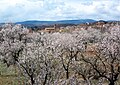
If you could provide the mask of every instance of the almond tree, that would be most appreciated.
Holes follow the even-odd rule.
[[[105,67],[106,65],[105,73],[103,73],[103,76],[109,81],[109,85],[114,85],[115,83],[118,79],[119,73],[120,75],[120,26],[119,28],[117,27],[110,29],[110,32],[107,34],[105,36],[101,42],[98,46],[99,48],[98,47],[98,52],[100,52],[103,57],[101,58],[105,59],[104,61]],[[99,75],[100,75],[102,76],[100,72]]]
[[[77,40],[76,39],[72,34],[66,33],[63,33],[55,35],[56,37],[54,44],[55,48],[56,56],[60,58],[61,62],[62,65],[64,70],[65,70],[66,78],[67,79],[69,79],[70,73],[70,69],[73,62],[73,58],[75,61],[77,57],[77,55],[79,52],[80,51],[83,49],[81,43],[77,42],[79,41]]]
[[[94,70],[97,73],[94,76],[94,77],[107,79],[109,81],[109,85],[114,85],[115,83],[118,79],[118,77],[120,73],[120,62],[119,64],[120,60],[119,62],[120,57],[119,59],[120,55],[120,28],[114,28],[110,29],[110,31],[106,33],[102,36],[102,38],[101,42],[99,42],[95,44],[96,48],[95,50],[96,52],[92,58],[88,58],[83,55],[82,56],[82,60],[87,64],[91,65],[91,66]]]
[[[37,85],[41,84],[43,85],[50,84],[54,84],[54,81],[56,81],[59,74],[56,72],[59,70],[56,70],[58,66],[56,62],[57,60],[57,58],[53,57],[53,52],[52,39],[51,35],[47,34],[43,35],[39,35],[38,33],[32,33],[30,38],[30,36],[28,36],[29,38],[29,42],[31,43],[27,43],[25,48],[22,53],[22,56],[23,57],[19,58],[19,67],[21,67],[22,72],[27,79],[30,80],[30,84],[33,85],[39,84]]]
[[[24,46],[24,39],[26,35],[28,32],[28,30],[20,25],[6,24],[4,26],[3,24],[2,30],[0,32],[0,45],[1,43],[0,48],[0,54],[2,57],[2,61],[3,59],[4,63],[8,64],[6,65],[8,66],[12,64],[16,64],[14,63],[18,62],[19,53],[23,50]]]
[[[17,65],[20,70],[29,81],[30,79],[30,83],[31,85],[36,84],[43,84],[43,85],[47,84],[54,83],[56,80],[54,76],[58,76],[55,70],[56,70],[57,65],[53,64],[55,63],[57,58],[53,58],[52,51],[53,50],[52,48],[51,39],[53,38],[46,34],[47,35],[41,35],[38,33],[29,33],[28,29],[25,28],[20,25],[6,24],[5,24],[0,32],[0,45],[1,43],[0,49],[0,53],[2,57],[1,58],[8,66],[13,64]]]
[[[94,44],[100,41],[102,36],[101,32],[98,30],[94,29],[90,28],[92,29],[77,31],[73,32],[73,36],[77,39],[79,43],[81,43],[82,46],[80,47],[84,50],[78,52],[80,53],[76,56],[78,57],[77,61],[74,62],[73,67],[74,70],[78,76],[82,76],[82,77],[87,85],[92,85],[93,76],[96,74],[92,67],[90,67],[92,66],[88,64],[81,60],[86,59],[89,61],[90,58],[92,63],[92,59],[95,59],[91,57],[94,56],[94,51],[95,50],[91,48],[88,50],[89,47],[94,47]],[[90,56],[89,54],[90,51]]]

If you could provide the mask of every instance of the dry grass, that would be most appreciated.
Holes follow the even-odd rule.
[[[1,63],[0,64],[0,85],[25,85],[25,78],[20,76],[18,72],[15,67],[12,66],[8,68],[5,64]]]
[[[25,85],[25,83],[23,79],[22,78],[20,79],[17,78],[17,76],[13,76],[11,75],[9,76],[0,76],[0,85]]]

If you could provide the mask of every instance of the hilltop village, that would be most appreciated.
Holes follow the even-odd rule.
[[[103,32],[107,31],[107,29],[111,28],[117,25],[118,26],[120,26],[120,21],[114,21],[110,22],[104,21],[100,20],[102,21],[99,21],[91,23],[85,23],[76,25],[74,24],[57,24],[45,26],[41,27],[43,26],[39,27],[40,26],[33,28],[35,27],[29,28],[28,28],[30,32],[34,32],[32,31],[38,32],[44,34],[42,33],[47,33],[62,32],[68,32],[77,31],[91,29],[91,28],[101,30],[101,32]]]

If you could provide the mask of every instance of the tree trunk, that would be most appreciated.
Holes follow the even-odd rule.
[[[69,79],[69,72],[67,68],[66,73],[66,79]]]
[[[115,85],[115,83],[112,79],[109,84],[110,85]]]
[[[45,81],[44,79],[43,85],[45,85],[47,81],[48,74],[45,75]]]
[[[33,77],[29,77],[31,78],[31,85],[34,85],[35,81],[34,81]]]

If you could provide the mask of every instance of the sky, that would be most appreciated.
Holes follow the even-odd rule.
[[[120,20],[120,0],[0,0],[0,22],[17,22],[31,20],[49,21],[64,20],[69,20],[82,19],[86,19],[103,20]]]

